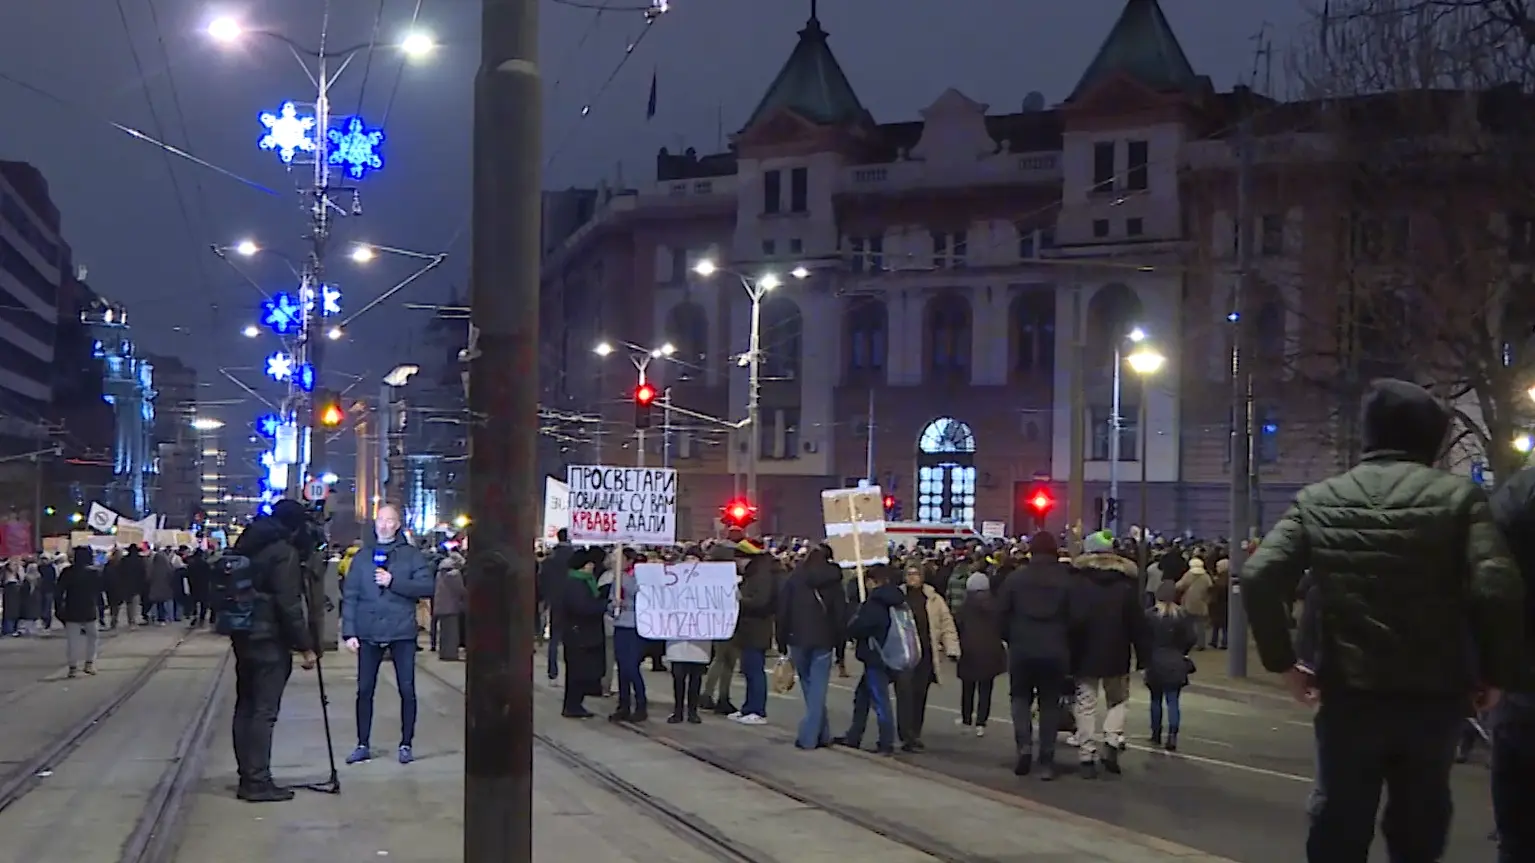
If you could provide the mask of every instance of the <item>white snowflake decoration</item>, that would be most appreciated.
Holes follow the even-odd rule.
[[[266,363],[266,371],[269,376],[280,382],[289,380],[292,376],[294,368],[294,359],[286,353],[279,352],[268,357]]]
[[[323,318],[341,314],[341,293],[338,288],[326,284],[322,289],[322,299],[321,310]],[[315,301],[315,294],[312,288],[304,287],[299,291],[304,313],[308,313],[314,311]]]
[[[259,120],[268,131],[258,142],[262,150],[275,150],[284,164],[290,164],[298,152],[313,152],[316,148],[316,141],[312,134],[317,120],[311,116],[299,116],[295,104],[291,101],[283,104],[278,114],[262,113]]]

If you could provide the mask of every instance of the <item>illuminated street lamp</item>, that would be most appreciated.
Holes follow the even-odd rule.
[[[1535,447],[1535,440],[1528,434],[1521,434],[1514,439],[1512,443],[1514,449],[1521,454],[1529,454]]]
[[[235,252],[243,257],[252,257],[261,251],[260,246],[250,239],[239,241],[234,247]]]
[[[210,431],[219,429],[226,425],[222,421],[212,418],[199,417],[193,419],[191,423],[192,427],[196,430],[203,431]]]
[[[365,245],[357,245],[353,249],[350,255],[351,259],[357,263],[367,263],[372,261],[377,256],[375,251],[371,246]]]
[[[259,328],[253,324],[247,324],[242,331],[242,335],[247,338],[255,338],[259,336],[260,332]]]
[[[437,44],[431,35],[423,31],[411,31],[404,35],[399,44],[400,49],[409,59],[418,60],[428,57],[436,50]]]

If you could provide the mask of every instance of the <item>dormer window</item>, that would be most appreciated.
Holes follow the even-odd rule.
[[[955,269],[967,267],[967,231],[960,230],[951,232],[932,231],[933,255],[933,267],[939,269]]]
[[[781,210],[782,184],[781,170],[764,171],[763,178],[763,214],[778,214]]]
[[[1132,191],[1146,191],[1149,186],[1149,142],[1142,140],[1132,140],[1127,143],[1127,168],[1125,180],[1125,189]]]
[[[804,167],[797,167],[790,170],[790,196],[789,213],[804,213],[808,211],[808,169]]]
[[[883,235],[876,235],[864,237],[848,237],[849,257],[848,261],[850,273],[871,273],[883,270]]]

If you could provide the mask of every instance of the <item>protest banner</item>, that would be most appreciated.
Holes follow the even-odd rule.
[[[546,484],[543,528],[543,538],[547,546],[557,542],[557,534],[560,529],[570,529],[569,506],[570,490],[568,484],[552,477],[546,477]]]
[[[732,637],[739,617],[739,605],[737,595],[738,574],[735,563],[727,561],[662,564],[643,563],[635,566],[636,593],[634,599],[636,627],[640,638],[656,640],[694,640],[711,641],[726,640]]]
[[[1004,522],[994,521],[982,521],[981,535],[986,538],[1000,539],[1005,537],[1005,532],[1006,526]]]
[[[671,545],[675,540],[675,517],[677,486],[676,472],[672,469],[573,465],[568,468],[569,505],[568,510],[570,538],[574,544]]]
[[[889,563],[882,490],[877,486],[866,486],[859,488],[829,489],[822,492],[823,515],[828,545],[832,550],[834,560],[840,567],[856,569],[860,600],[865,599],[864,568],[869,565]]]

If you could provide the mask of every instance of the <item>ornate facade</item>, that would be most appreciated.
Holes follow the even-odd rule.
[[[547,220],[541,317],[547,462],[672,463],[683,475],[681,534],[712,535],[720,506],[743,487],[749,433],[761,435],[759,505],[766,533],[814,535],[820,530],[819,491],[872,475],[902,506],[904,517],[1007,522],[1009,534],[1033,529],[1026,498],[1041,484],[1055,488],[1054,526],[1081,515],[1091,523],[1111,480],[1113,356],[1132,328],[1141,328],[1169,362],[1152,380],[1123,380],[1118,474],[1123,524],[1145,521],[1160,530],[1223,534],[1228,504],[1231,299],[1235,160],[1228,137],[1248,92],[1220,93],[1192,69],[1155,0],[1131,0],[1068,99],[1051,109],[1038,94],[1020,95],[1021,111],[996,112],[953,89],[943,90],[915,122],[876,124],[848,82],[813,16],[789,59],[726,154],[659,153],[656,183],[638,189],[572,193],[557,207],[564,230]],[[1335,465],[1325,412],[1303,410],[1284,383],[1302,321],[1276,288],[1254,302],[1260,392],[1255,413],[1262,508],[1270,521],[1296,487]],[[751,304],[735,273],[755,279],[771,271],[784,281],[761,305],[762,387],[760,428],[741,430],[657,410],[640,456],[631,397],[635,372],[619,353],[602,358],[591,350],[599,341],[676,349],[646,371],[679,408],[736,422],[745,414]],[[1259,204],[1261,267],[1296,270],[1306,226],[1302,209],[1270,195]],[[1083,513],[1067,512],[1073,405],[1083,407]],[[692,269],[707,258],[722,269],[706,279]]]

